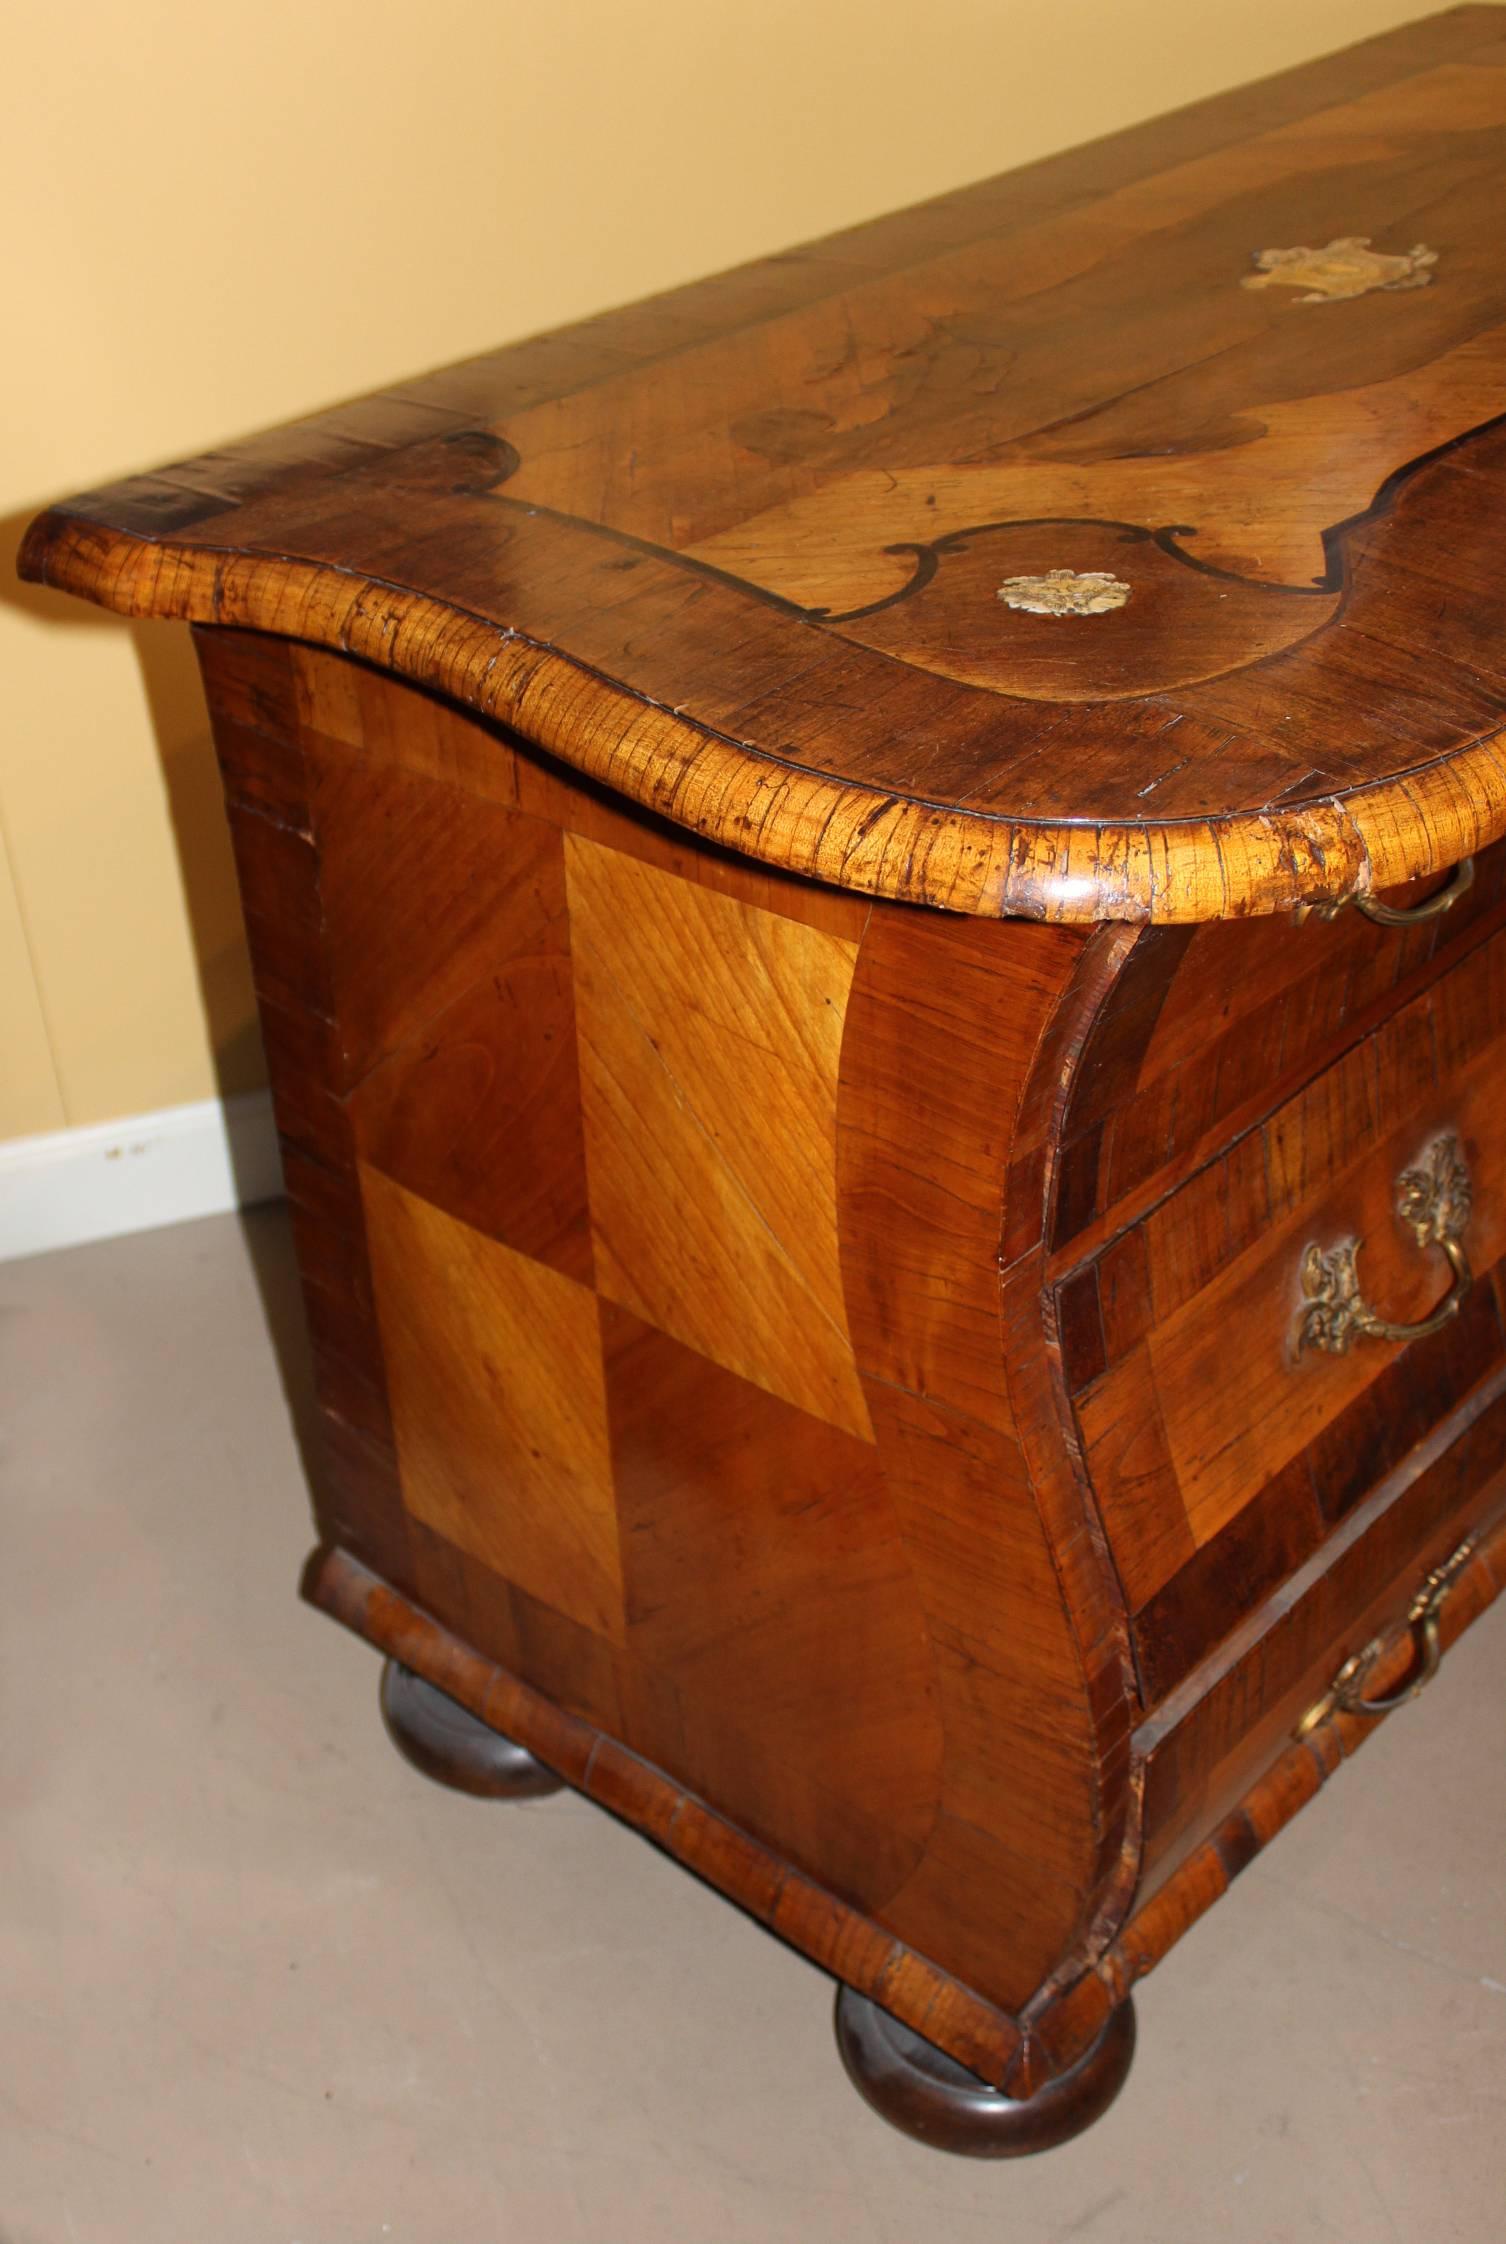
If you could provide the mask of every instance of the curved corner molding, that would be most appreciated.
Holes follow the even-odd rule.
[[[1370,247],[1371,237],[1338,237],[1322,247],[1267,248],[1253,253],[1256,271],[1243,277],[1241,285],[1251,291],[1286,285],[1308,291],[1296,300],[1304,305],[1351,300],[1377,290],[1396,292],[1426,287],[1431,284],[1438,254],[1421,242],[1403,254],[1378,253]]]

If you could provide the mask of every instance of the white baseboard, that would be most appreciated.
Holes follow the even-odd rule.
[[[175,1223],[280,1196],[283,1182],[269,1095],[265,1091],[224,1100],[211,1100],[0,1144],[0,1261]]]

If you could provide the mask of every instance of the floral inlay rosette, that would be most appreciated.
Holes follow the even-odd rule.
[[[1123,607],[1131,597],[1132,586],[1106,572],[1078,572],[1058,568],[1038,576],[1020,575],[1005,580],[998,588],[997,597],[1010,608],[1034,614],[1058,616],[1083,616],[1105,613]]]
[[[1371,237],[1338,237],[1319,249],[1304,246],[1264,249],[1254,253],[1256,271],[1243,277],[1242,287],[1256,291],[1275,286],[1303,287],[1307,292],[1296,300],[1302,305],[1351,300],[1380,289],[1395,292],[1430,286],[1438,253],[1419,242],[1408,252],[1396,254],[1377,252],[1370,247]]]

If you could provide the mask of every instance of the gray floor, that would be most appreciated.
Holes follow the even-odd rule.
[[[571,1797],[509,1808],[471,1803],[426,1785],[390,1752],[375,1717],[376,1657],[294,1597],[308,1538],[302,1473],[267,1326],[288,1314],[290,1273],[281,1213],[263,1210],[0,1269],[5,1494],[0,1572],[0,2244],[725,2244],[1066,2244],[1500,2243],[1506,2229],[1506,1610],[1498,1609],[1459,1647],[1433,1691],[1389,1726],[1141,1990],[1141,2051],[1128,2090],[1096,2131],[1042,2160],[994,2169],[941,2159],[889,2133],[846,2089],[829,2037],[830,1988],[818,1974],[605,1816]]]

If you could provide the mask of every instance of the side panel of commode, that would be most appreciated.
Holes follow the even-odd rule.
[[[725,1834],[695,1865],[813,1954],[1001,2078],[1019,2044],[1008,2022],[1079,1947],[1123,1839],[1119,1736],[1124,1726],[1043,1525],[1006,1383],[1000,1270],[1006,1194],[1029,1210],[1037,1156],[1017,1143],[1026,1079],[1088,940],[1077,931],[926,914],[779,877],[620,805],[484,722],[340,656],[238,632],[198,634],[227,784],[328,1440],[317,1506],[321,1536],[373,1578],[356,1618],[369,1634],[383,1583],[456,1647],[513,1687],[511,1722],[558,1719],[597,1740],[574,1777],[677,1848],[707,1818]]]

